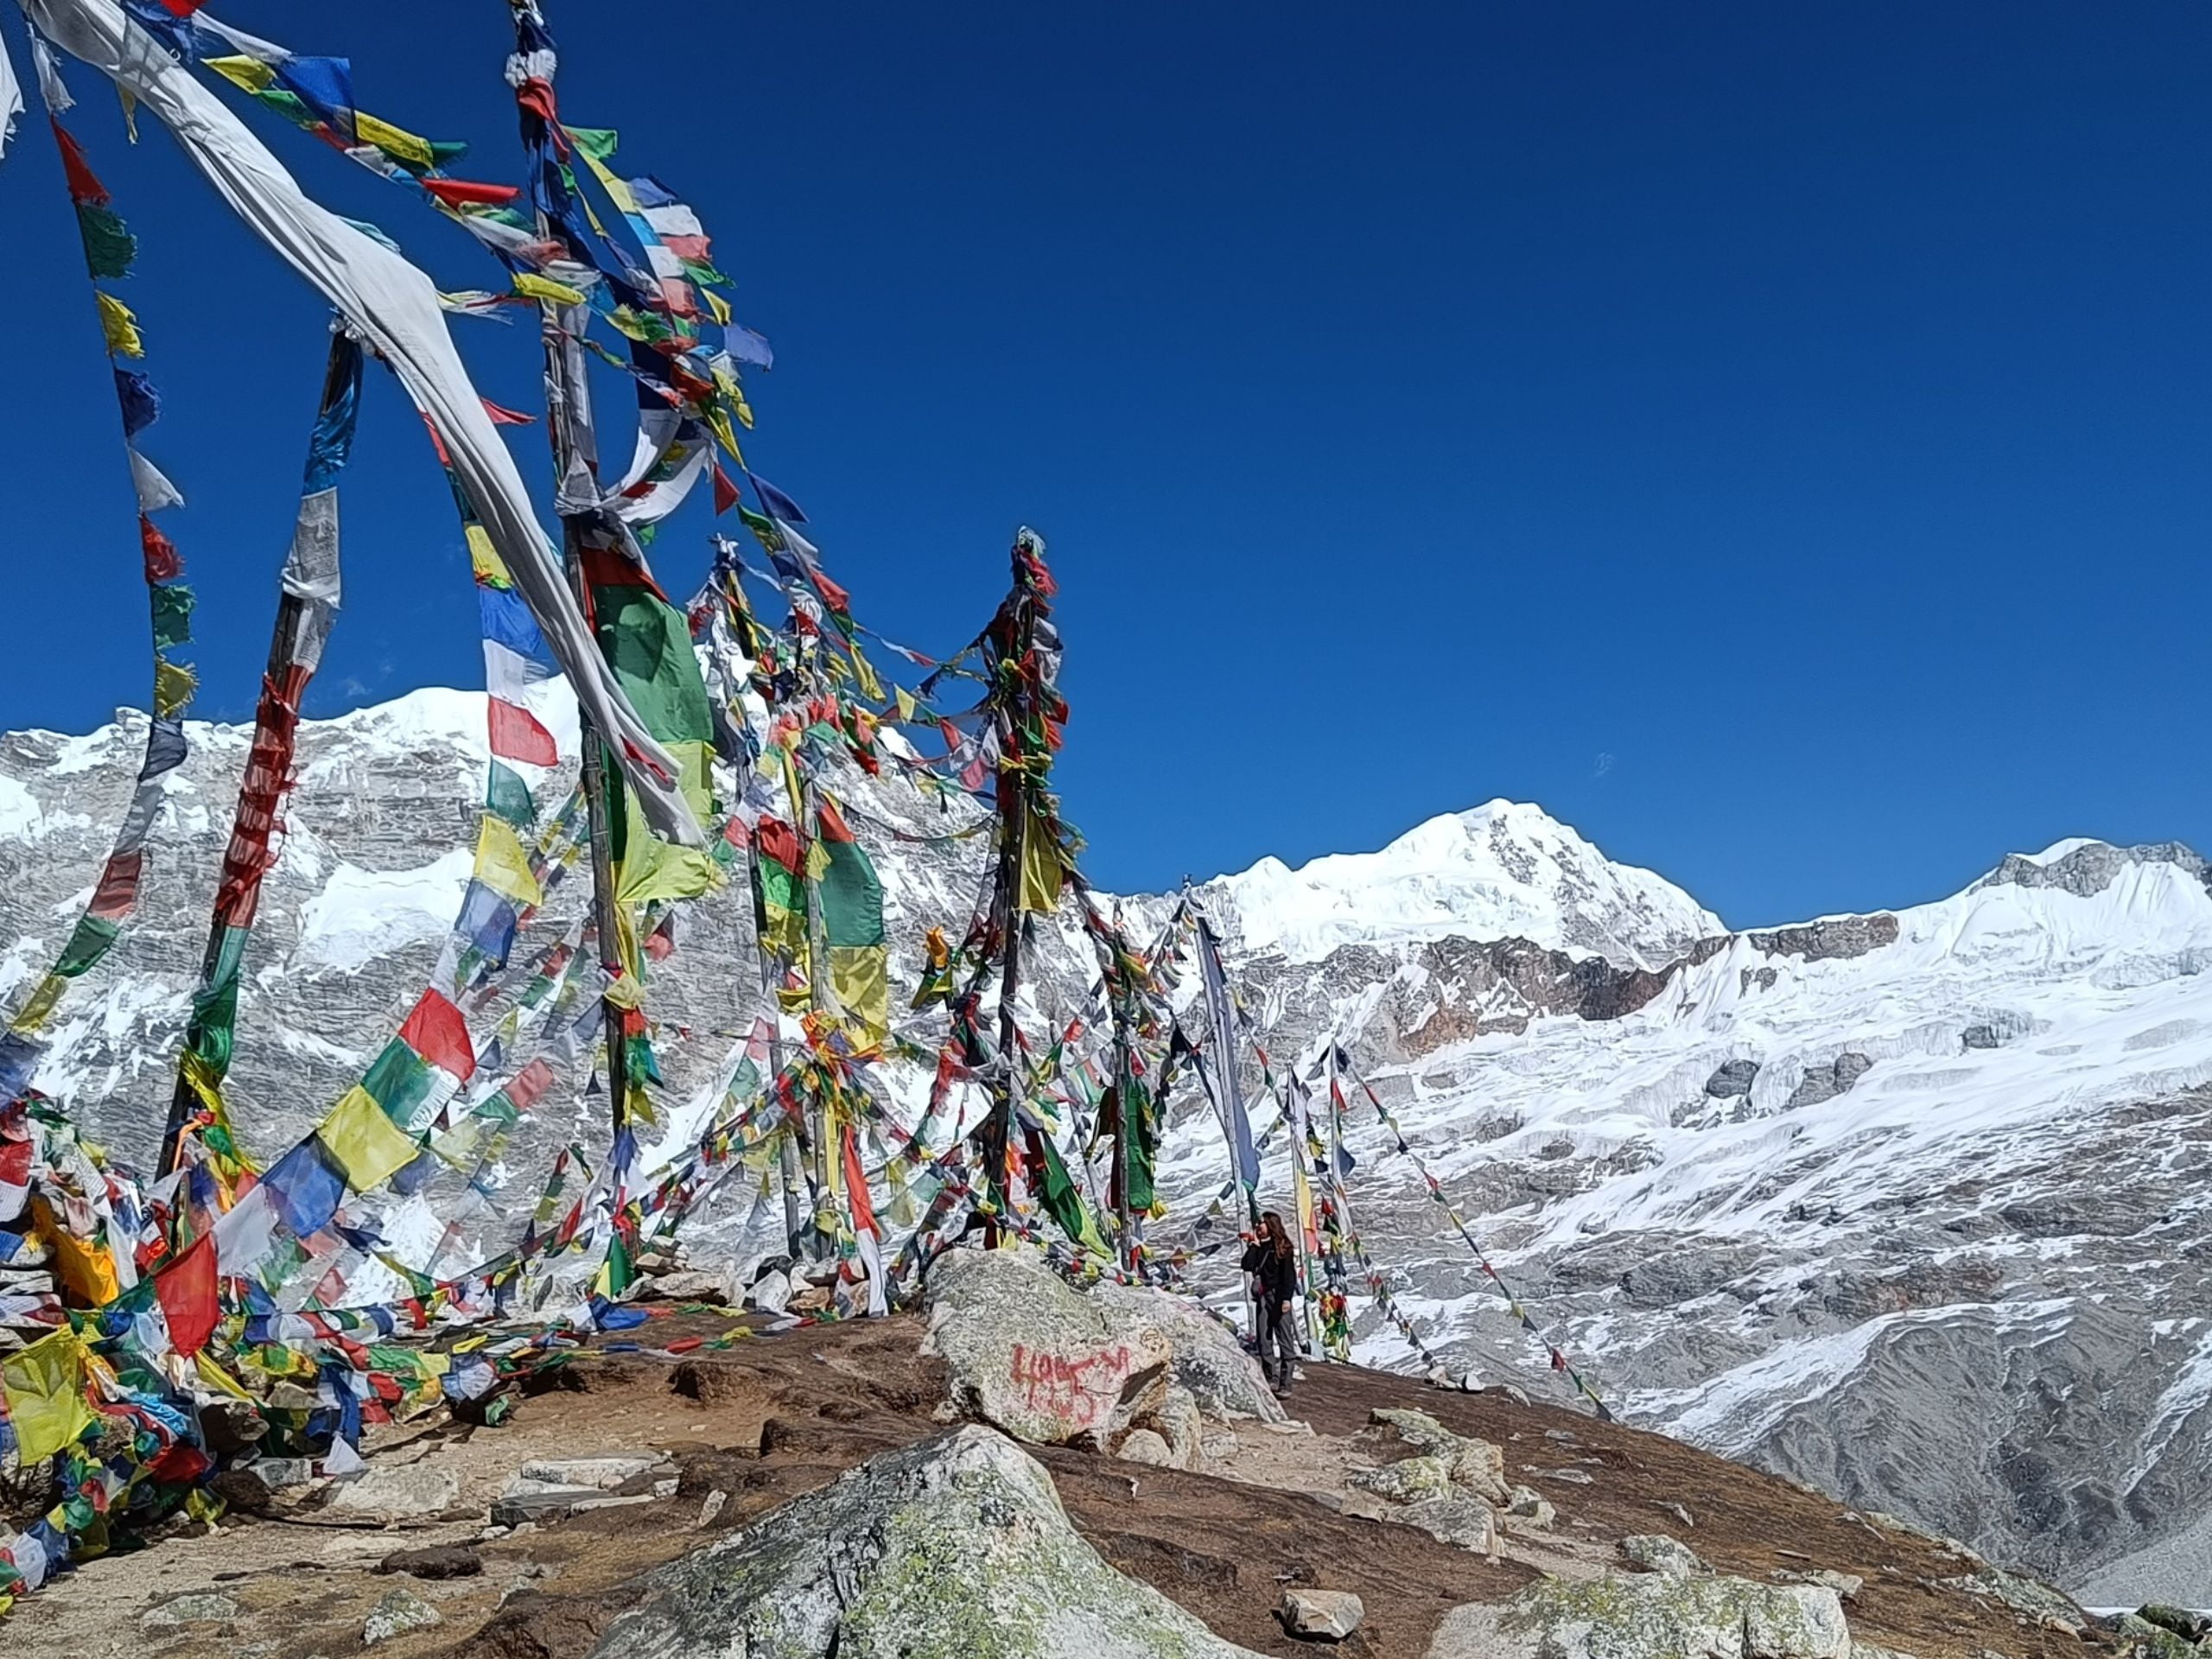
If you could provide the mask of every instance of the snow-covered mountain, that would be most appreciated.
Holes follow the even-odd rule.
[[[1303,1063],[1333,1033],[1348,1046],[1537,1318],[1623,1413],[2033,1562],[2105,1600],[2202,1593],[2212,1536],[2212,903],[2204,861],[2186,849],[2078,842],[2003,860],[1984,880],[1942,903],[1738,935],[1657,875],[1618,866],[1534,806],[1499,802],[1425,823],[1379,853],[1259,865],[1199,888],[1278,1063]],[[251,1145],[283,1146],[355,1077],[422,984],[465,880],[483,756],[481,696],[424,692],[302,730],[300,779],[251,957],[232,1096]],[[64,1003],[42,1086],[68,1100],[104,1141],[143,1157],[157,1131],[247,734],[198,723],[156,838],[145,906],[114,955]],[[143,715],[95,733],[0,737],[0,988],[15,988],[56,950],[104,856],[143,740]],[[1497,1381],[1553,1383],[1409,1166],[1365,1122],[1352,1136],[1359,1225],[1436,1348]],[[730,897],[696,906],[652,987],[671,1098],[702,1099],[760,998],[745,906]],[[911,979],[924,927],[965,921],[980,873],[978,842],[944,838],[935,806],[890,787],[854,798],[887,883],[898,976]],[[1193,1102],[1178,1109],[1162,1170],[1176,1210],[1161,1234],[1192,1224],[1226,1171],[1211,1113]],[[594,1137],[605,1108],[572,1076],[538,1106],[512,1155],[519,1194],[565,1139]],[[1087,954],[1055,939],[1040,953],[1039,1006],[1080,1001]],[[524,956],[556,936],[582,896],[572,884],[521,945]],[[1408,1357],[1389,1324],[1361,1313],[1363,1357]],[[1158,925],[1168,899],[1131,898],[1132,925]]]
[[[1341,944],[1386,945],[1456,938],[1532,939],[1577,957],[1594,956],[1631,967],[1663,967],[1700,940],[1724,931],[1719,918],[1652,872],[1609,862],[1589,842],[1533,805],[1497,799],[1471,811],[1440,816],[1413,829],[1377,853],[1325,855],[1293,870],[1274,857],[1206,885],[1208,899],[1233,920],[1235,942],[1249,953],[1275,952],[1297,963],[1319,963]]]

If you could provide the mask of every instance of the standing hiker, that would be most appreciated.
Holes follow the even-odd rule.
[[[1279,1398],[1289,1394],[1299,1346],[1292,1306],[1298,1292],[1298,1268],[1293,1243],[1278,1213],[1268,1211],[1262,1217],[1262,1236],[1244,1251],[1241,1269],[1255,1279],[1261,1313],[1260,1358]]]

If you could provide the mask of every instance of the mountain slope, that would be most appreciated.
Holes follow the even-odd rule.
[[[2010,861],[1965,893],[1931,906],[1706,941],[1657,976],[1618,975],[1598,1018],[1554,1009],[1484,1026],[1479,1007],[1521,948],[1474,943],[1397,963],[1348,945],[1307,973],[1257,962],[1246,973],[1276,984],[1279,1045],[1351,1028],[1376,1087],[1522,1294],[1630,1416],[1825,1485],[1866,1505],[1899,1507],[2052,1571],[2080,1573],[2145,1548],[2212,1497],[2212,1326],[2206,1321],[2212,1136],[2212,907],[2202,861],[2182,848],[2120,849],[2085,842]],[[1469,1272],[1472,1259],[1377,1132],[1364,1127],[1351,1144],[1382,1198],[1365,1201],[1362,1226],[1390,1240],[1414,1306],[1491,1376],[1523,1376],[1542,1359]],[[1194,1190],[1212,1138],[1196,1122],[1178,1147]],[[1408,1353],[1381,1325],[1369,1351]]]
[[[1425,823],[1380,853],[1260,865],[1199,887],[1278,1065],[1309,1059],[1332,1033],[1344,1041],[1528,1304],[1625,1415],[1936,1526],[2120,1599],[2187,1592],[2188,1524],[2212,1499],[2212,907],[2203,861],[2186,849],[2076,842],[2007,860],[1966,892],[1934,906],[1738,935],[1657,875],[1618,866],[1535,807],[1496,802]],[[465,879],[483,760],[482,697],[431,690],[302,730],[300,779],[253,948],[232,1094],[250,1145],[278,1148],[318,1118],[394,1027],[429,970]],[[145,906],[112,957],[65,1003],[41,1082],[124,1155],[145,1159],[159,1127],[247,734],[199,723],[156,836]],[[143,716],[83,737],[18,733],[0,743],[0,987],[43,968],[96,875],[143,740]],[[1407,1161],[1363,1119],[1352,1135],[1358,1223],[1434,1347],[1497,1379],[1548,1387],[1541,1363]],[[733,894],[694,906],[652,985],[676,1143],[713,1101],[723,1055],[760,1002],[747,907]],[[912,982],[925,926],[963,924],[981,878],[981,850],[909,790],[854,782],[855,821],[885,875],[897,979]],[[601,1139],[605,1102],[571,1074],[531,1114],[476,1236],[529,1201],[559,1144]],[[1180,1103],[1162,1161],[1174,1239],[1202,1213],[1227,1167],[1210,1112]],[[1095,969],[1079,938],[1043,939],[1033,989],[1040,1012],[1077,1005]],[[1409,1351],[1371,1310],[1358,1321],[1362,1357],[1402,1364]],[[518,954],[556,940],[584,895],[563,887]],[[435,1194],[391,1230],[435,1246],[446,1214]],[[1157,927],[1170,900],[1132,898],[1132,929]],[[1266,1172],[1269,1199],[1287,1182],[1279,1154]]]

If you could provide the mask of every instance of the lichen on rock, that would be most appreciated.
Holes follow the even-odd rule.
[[[1427,1659],[1850,1659],[1853,1645],[1840,1604],[1833,1592],[1821,1586],[1764,1585],[1737,1578],[1687,1578],[1655,1573],[1577,1580],[1542,1580],[1501,1605],[1463,1606],[1446,1615],[1429,1649]]]
[[[1253,1659],[1151,1588],[1116,1573],[1073,1529],[1045,1471],[1001,1433],[971,1425],[872,1459],[822,1490],[780,1507],[744,1530],[667,1566],[645,1579],[638,1605],[615,1619],[593,1652],[594,1659]]]

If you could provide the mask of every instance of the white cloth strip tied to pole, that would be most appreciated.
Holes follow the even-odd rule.
[[[555,554],[531,510],[526,488],[452,344],[432,280],[406,259],[308,198],[285,168],[224,105],[111,0],[17,0],[34,26],[61,48],[101,72],[162,122],[216,190],[251,229],[322,294],[392,370],[448,449],[454,471],[588,717],[605,740],[655,831],[685,846],[703,846],[704,833],[679,789],[679,766],[652,735],[604,664]]]
[[[1227,981],[1217,944],[1208,924],[1200,918],[1198,933],[1203,991],[1215,1053],[1211,1077],[1217,1090],[1216,1105],[1229,1141],[1235,1172],[1249,1198],[1255,1192],[1261,1176],[1259,1153],[1255,1144],[1239,1078],[1236,1025]]]
[[[15,130],[17,118],[25,107],[20,84],[3,35],[0,35],[0,159],[3,159]]]

